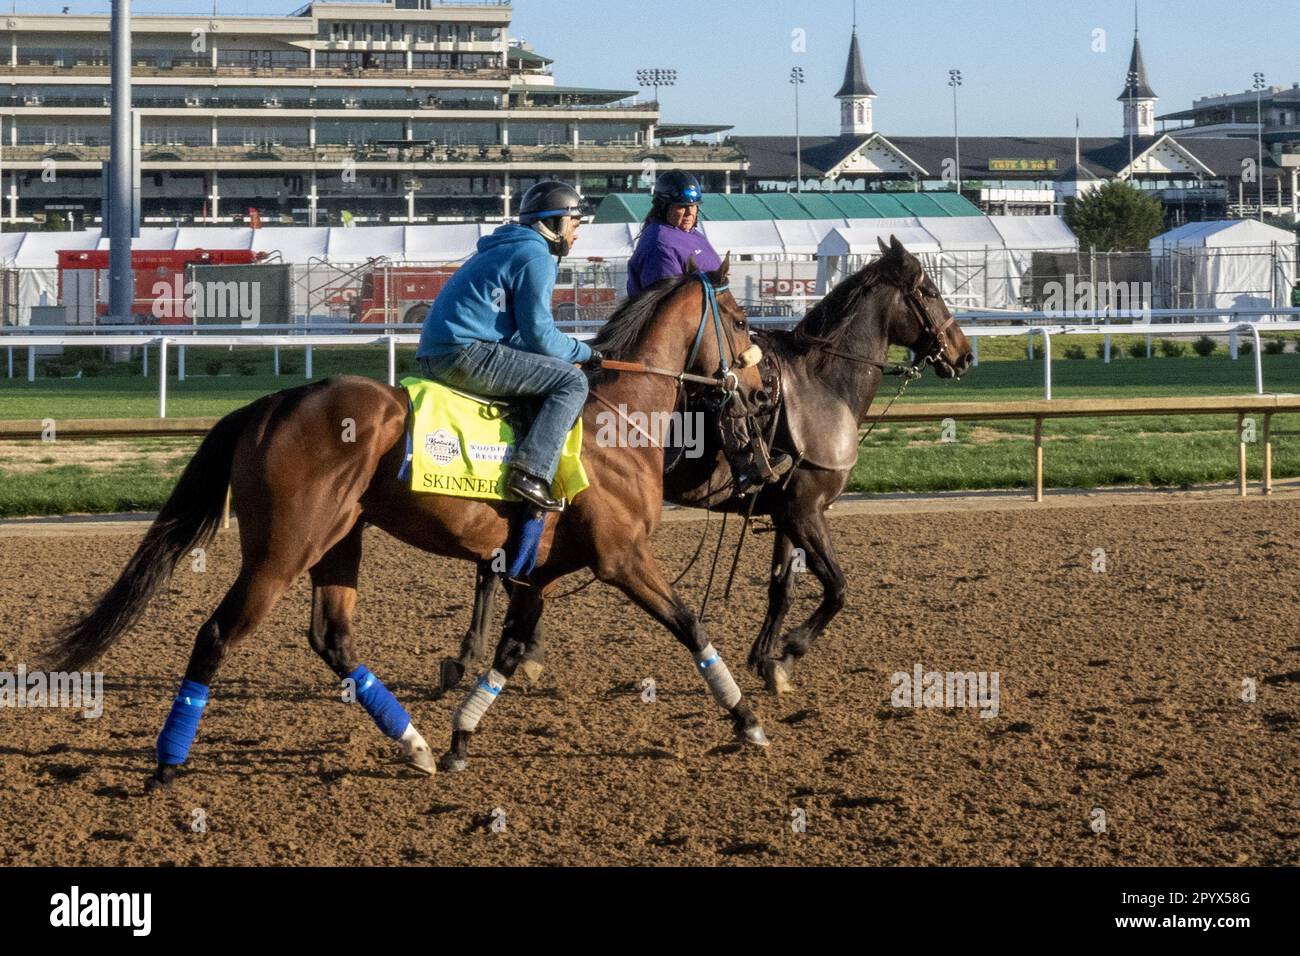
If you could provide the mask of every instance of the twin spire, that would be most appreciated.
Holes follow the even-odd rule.
[[[835,95],[841,104],[841,136],[867,135],[873,132],[872,104],[876,96],[866,78],[855,22],[842,84]],[[1155,104],[1158,98],[1149,84],[1137,30],[1136,3],[1134,39],[1123,91],[1118,98],[1124,105],[1124,136],[1155,136]]]
[[[1148,81],[1139,38],[1138,39],[1135,4],[1135,27],[1133,45],[1123,91],[1117,99],[1123,103],[1123,137],[1142,137],[1155,135],[1155,104],[1158,98]]]
[[[873,102],[876,95],[867,82],[857,35],[855,28],[852,34],[849,53],[842,85],[835,95],[841,104],[841,135],[866,135],[873,132]]]

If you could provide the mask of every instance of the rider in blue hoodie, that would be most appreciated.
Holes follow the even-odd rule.
[[[583,409],[588,391],[586,376],[574,363],[599,364],[600,357],[590,346],[556,329],[550,310],[558,259],[566,254],[575,240],[585,204],[575,189],[561,182],[546,181],[529,188],[521,202],[518,224],[505,224],[478,241],[476,254],[457,270],[432,304],[422,330],[417,356],[425,376],[471,393],[500,399],[523,398],[542,399],[533,423],[516,446],[507,477],[507,489],[544,510],[560,510],[564,505],[550,496],[550,488],[566,436]]]

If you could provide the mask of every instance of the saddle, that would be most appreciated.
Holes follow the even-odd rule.
[[[777,419],[773,446],[787,450],[802,464],[833,471],[851,470],[856,464],[858,456],[858,423],[854,413],[847,403],[818,377],[810,373],[805,362],[794,360],[796,354],[791,344],[791,334],[784,330],[764,330],[751,333],[764,352],[760,367],[765,387],[772,399],[771,408],[766,414]]]
[[[400,381],[408,391],[409,404],[405,459],[397,477],[411,480],[412,491],[494,500],[516,500],[506,486],[506,475],[516,440],[530,428],[540,403],[530,400],[503,401],[472,394],[414,375]],[[581,463],[582,424],[580,418],[569,431],[552,487],[552,495],[570,500],[590,484]]]

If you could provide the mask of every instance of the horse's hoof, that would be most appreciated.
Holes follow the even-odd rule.
[[[764,679],[765,689],[769,692],[780,694],[793,692],[795,688],[789,671],[781,662],[768,660],[760,663],[759,672]]]
[[[153,775],[146,779],[145,788],[145,793],[151,793],[170,784],[176,777],[179,769],[178,765],[166,765],[160,764]]]
[[[748,743],[752,745],[764,748],[769,746],[770,742],[761,726],[756,724],[743,730],[742,733],[743,739]]]
[[[783,664],[777,663],[773,665],[771,673],[771,685],[770,689],[779,694],[790,693],[796,689],[789,672]]]
[[[430,776],[436,775],[437,765],[429,748],[424,744],[403,754],[403,761],[414,769]]]
[[[525,678],[531,683],[538,683],[545,668],[541,662],[533,660],[527,660],[521,663],[520,668]]]
[[[438,761],[438,768],[446,772],[462,772],[468,768],[468,759],[456,756],[454,753],[448,752]]]
[[[445,692],[457,686],[463,678],[465,673],[465,667],[460,661],[445,657],[440,663],[440,691]]]

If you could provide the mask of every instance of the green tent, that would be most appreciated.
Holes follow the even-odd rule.
[[[700,207],[700,220],[727,221],[799,220],[848,218],[859,219],[906,217],[966,217],[983,215],[975,205],[953,192],[810,192],[803,193],[714,193],[706,195]],[[604,198],[596,209],[594,223],[622,223],[643,221],[650,211],[651,201],[649,193],[611,193]]]

